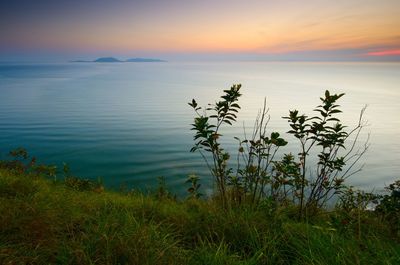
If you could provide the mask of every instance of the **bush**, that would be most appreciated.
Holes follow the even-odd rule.
[[[267,126],[269,118],[265,102],[263,108],[257,117],[251,138],[242,139],[235,137],[239,142],[237,164],[234,168],[229,165],[231,154],[224,150],[220,143],[222,125],[231,125],[235,122],[240,108],[239,103],[241,84],[231,86],[230,90],[225,90],[220,100],[206,108],[199,107],[197,102],[193,99],[189,104],[194,110],[196,114],[192,128],[195,132],[194,138],[195,144],[191,150],[200,152],[217,184],[217,194],[224,206],[245,201],[257,206],[261,200],[269,198],[279,204],[292,203],[299,206],[299,216],[303,216],[307,212],[311,213],[317,209],[324,207],[329,200],[343,189],[345,179],[361,170],[354,168],[360,158],[368,150],[368,140],[361,148],[356,148],[361,130],[365,125],[363,118],[365,107],[361,111],[357,124],[352,130],[347,130],[337,117],[341,111],[337,102],[344,94],[332,94],[328,91],[320,98],[321,102],[314,110],[318,115],[312,116],[300,115],[298,110],[289,111],[289,116],[285,117],[291,128],[287,133],[295,138],[299,144],[299,151],[297,155],[285,154],[280,159],[276,157],[279,148],[286,145],[287,141],[281,137],[278,132],[267,133]],[[316,164],[311,165],[312,161],[309,157],[316,154]]]
[[[386,189],[390,193],[382,196],[380,201],[376,208],[376,212],[378,212],[383,218],[385,220],[389,223],[392,230],[393,234],[400,238],[400,180],[398,180],[386,187]]]

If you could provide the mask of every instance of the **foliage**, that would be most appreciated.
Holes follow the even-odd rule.
[[[0,168],[0,252],[0,264],[181,264],[328,264],[398,264],[400,260],[400,245],[392,237],[385,222],[375,223],[366,212],[360,240],[351,230],[340,230],[338,226],[328,223],[332,214],[327,212],[312,221],[304,222],[292,219],[290,207],[278,207],[272,215],[266,213],[264,208],[254,208],[244,204],[221,212],[218,200],[168,200],[138,193],[132,194],[125,194],[106,191],[99,193],[73,190],[60,181],[56,182],[28,173],[17,174],[14,170]]]
[[[379,195],[369,192],[362,191],[350,186],[348,187],[344,187],[340,192],[337,204],[336,205],[336,209],[340,214],[340,224],[338,228],[344,231],[352,230],[352,231],[357,233],[359,239],[361,238],[362,228],[363,223],[367,220],[372,220],[371,211],[378,202],[380,197]]]
[[[364,107],[361,111],[358,123],[350,132],[345,131],[346,126],[342,125],[336,114],[342,113],[337,102],[344,94],[332,94],[326,90],[324,97],[320,97],[321,103],[314,111],[319,114],[315,116],[309,117],[303,114],[301,116],[297,110],[290,111],[288,116],[284,118],[288,121],[291,128],[288,133],[294,136],[300,143],[299,162],[300,188],[300,213],[317,208],[323,207],[334,195],[339,193],[344,187],[344,180],[359,170],[352,171],[352,169],[359,159],[368,150],[368,142],[365,143],[363,148],[354,151],[359,135],[365,124],[362,119],[365,109]],[[309,157],[314,147],[319,149],[317,156],[317,164],[310,169],[308,166]],[[355,138],[352,142],[348,138],[355,133]],[[346,149],[346,142],[351,142]],[[307,192],[305,188],[310,188]]]
[[[198,183],[199,179],[199,177],[193,174],[192,174],[190,175],[189,175],[186,181],[186,183],[190,183],[191,185],[187,190],[190,195],[189,196],[190,199],[197,199],[204,195],[199,191],[201,186],[202,185]]]
[[[156,189],[154,193],[155,197],[159,199],[175,199],[175,197],[174,195],[170,193],[167,187],[166,181],[164,176],[159,176],[157,179],[158,183]]]
[[[9,156],[13,159],[9,160],[0,161],[0,168],[6,169],[16,173],[17,174],[27,174],[34,177],[42,176],[53,179],[56,183],[58,173],[57,166],[53,165],[38,164],[35,157],[31,158],[29,154],[26,149],[22,148],[18,148],[9,152]],[[94,181],[89,179],[85,179],[74,176],[71,176],[69,166],[64,162],[62,172],[64,176],[64,180],[63,181],[67,187],[79,191],[91,191],[102,192],[104,188],[100,180]]]
[[[31,157],[26,149],[19,147],[9,152],[9,156],[13,159],[9,160],[0,161],[0,168],[8,169],[20,174],[25,173],[31,173],[37,175],[44,175],[48,177],[55,178],[56,176],[57,167],[53,165],[38,164],[36,157]]]
[[[230,90],[225,90],[221,100],[207,108],[202,109],[194,99],[189,104],[197,114],[192,125],[192,129],[195,133],[194,138],[195,144],[191,151],[199,151],[205,160],[216,182],[218,190],[218,196],[222,198],[223,204],[245,201],[249,201],[252,205],[258,205],[262,199],[270,198],[283,205],[290,203],[299,205],[299,216],[304,217],[305,212],[311,214],[317,209],[324,207],[327,202],[344,188],[344,180],[361,169],[353,169],[360,158],[368,148],[368,141],[361,148],[357,147],[358,138],[362,129],[365,125],[363,118],[365,108],[361,110],[358,124],[348,132],[337,116],[341,111],[337,102],[344,94],[332,94],[327,90],[315,110],[317,115],[309,117],[304,114],[300,115],[298,110],[289,111],[289,116],[285,117],[292,129],[287,132],[298,140],[300,149],[297,155],[285,154],[280,159],[276,157],[279,148],[286,145],[287,141],[281,137],[278,132],[267,133],[267,126],[269,119],[265,101],[263,108],[258,114],[253,131],[249,139],[246,134],[243,140],[235,136],[239,143],[236,172],[228,162],[232,156],[221,147],[220,140],[222,134],[220,133],[221,125],[225,123],[231,125],[236,120],[238,111],[240,107],[238,103],[241,85],[233,85]],[[204,152],[211,154],[212,162],[209,162]],[[228,200],[228,187],[231,191],[232,199]],[[316,160],[309,159],[310,155],[316,155]]]
[[[386,189],[390,194],[383,195],[380,200],[376,208],[376,211],[381,214],[384,219],[390,223],[392,231],[395,234],[400,238],[400,180],[398,180],[386,187]]]
[[[232,169],[227,167],[227,162],[231,155],[222,148],[219,142],[219,138],[222,136],[219,132],[221,125],[225,124],[232,125],[232,122],[236,121],[236,114],[241,107],[236,103],[241,95],[239,91],[242,85],[234,85],[228,90],[224,90],[225,95],[221,96],[221,100],[213,104],[209,104],[209,107],[205,108],[204,113],[199,113],[202,109],[194,99],[188,104],[193,108],[197,115],[194,120],[192,131],[195,130],[194,140],[196,141],[194,146],[191,150],[191,152],[198,151],[204,156],[201,151],[210,152],[212,156],[212,164],[209,168],[215,180],[224,205],[225,205],[227,196],[226,193],[227,183],[232,172]],[[213,115],[207,115],[206,111],[212,111]]]
[[[363,191],[356,189],[352,186],[348,186],[350,187],[346,187],[341,191],[337,205],[338,208],[348,213],[357,209],[366,210],[369,208],[367,207],[373,208],[373,205],[377,204],[380,196],[376,194]]]
[[[72,189],[79,191],[92,191],[101,192],[105,189],[104,188],[100,181],[94,181],[89,179],[85,179],[73,176],[67,176],[64,180],[66,186]]]
[[[235,177],[236,182],[234,186],[235,189],[242,185],[244,194],[248,194],[252,204],[258,204],[261,198],[266,196],[266,189],[269,185],[271,196],[277,199],[280,193],[278,185],[281,180],[276,174],[275,179],[271,174],[275,165],[277,165],[277,161],[275,160],[275,156],[280,147],[284,146],[288,143],[282,138],[278,132],[272,132],[268,135],[266,128],[269,120],[268,111],[266,108],[266,102],[264,101],[263,110],[258,114],[251,138],[242,140],[236,137],[239,142],[237,173]],[[282,170],[283,168],[283,164],[287,161],[282,161]],[[289,176],[287,173],[285,176]]]

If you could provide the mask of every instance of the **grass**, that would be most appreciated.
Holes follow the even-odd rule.
[[[215,200],[176,200],[166,196],[145,195],[140,193],[120,193],[95,189],[87,191],[81,191],[71,188],[64,181],[55,182],[33,173],[23,173],[0,167],[0,264],[400,264],[400,240],[392,235],[388,226],[372,213],[365,212],[359,222],[352,220],[343,224],[345,213],[335,212],[323,212],[315,218],[301,222],[292,217],[297,210],[291,207],[272,210],[267,205],[255,209],[245,205],[239,206],[229,210],[223,210]]]

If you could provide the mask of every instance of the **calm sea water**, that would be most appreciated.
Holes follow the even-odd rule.
[[[92,178],[101,177],[106,185],[116,187],[123,186],[143,188],[157,184],[157,176],[164,176],[169,187],[177,193],[184,193],[183,183],[189,173],[201,175],[204,188],[211,188],[210,177],[203,161],[198,153],[191,153],[193,131],[189,129],[194,115],[187,102],[195,97],[202,106],[215,101],[223,89],[229,88],[233,83],[241,83],[243,96],[240,101],[242,108],[238,122],[234,127],[226,129],[224,142],[228,149],[233,151],[237,149],[233,135],[243,136],[243,126],[250,128],[265,96],[272,116],[268,127],[283,134],[289,129],[286,121],[280,118],[295,108],[310,115],[325,90],[347,93],[341,102],[344,113],[340,116],[346,125],[355,125],[362,106],[369,104],[365,116],[369,124],[361,136],[362,141],[370,133],[371,146],[368,152],[359,162],[365,165],[362,171],[350,179],[351,184],[367,189],[380,188],[394,180],[400,178],[400,64],[396,63],[170,63],[134,63],[112,64],[77,63],[55,64],[0,64],[0,150],[2,159],[8,151],[19,146],[25,147],[42,162],[60,165],[64,162],[69,164],[74,174]],[[283,151],[298,152],[293,143]],[[285,136],[290,142],[294,142],[290,136]]]

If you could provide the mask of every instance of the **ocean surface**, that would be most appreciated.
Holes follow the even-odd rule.
[[[168,62],[163,63],[86,63],[40,64],[0,63],[0,158],[6,158],[8,151],[17,147],[24,147],[41,162],[55,164],[62,168],[63,161],[69,165],[73,174],[94,179],[101,178],[107,186],[115,188],[123,187],[145,189],[157,185],[157,176],[164,176],[168,187],[177,194],[184,194],[186,187],[184,182],[188,174],[195,173],[201,177],[202,188],[209,192],[212,187],[210,174],[199,153],[189,153],[193,143],[193,133],[190,129],[194,114],[187,103],[194,97],[202,107],[216,101],[224,89],[228,89],[233,83],[241,83],[243,95],[239,103],[242,107],[237,124],[222,129],[223,143],[235,156],[238,142],[232,138],[236,135],[243,138],[243,128],[250,132],[259,109],[266,98],[270,116],[269,130],[279,132],[291,143],[281,151],[297,153],[299,149],[295,139],[285,133],[289,130],[288,123],[282,117],[288,114],[289,109],[296,109],[311,116],[326,88],[333,93],[347,93],[339,102],[344,112],[340,116],[345,125],[351,127],[357,124],[359,113],[364,105],[368,105],[365,115],[369,125],[361,132],[360,145],[369,136],[371,146],[367,153],[359,162],[359,166],[364,165],[362,171],[351,177],[348,183],[367,190],[381,190],[383,186],[400,177],[400,63],[318,63],[276,62],[182,63]]]

